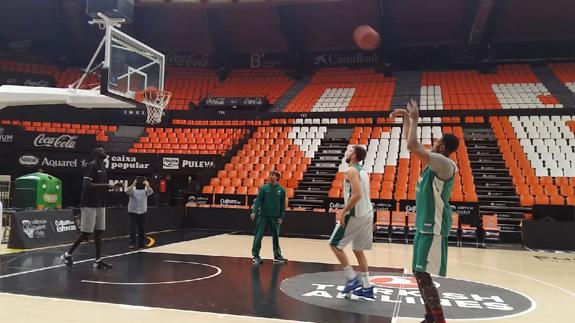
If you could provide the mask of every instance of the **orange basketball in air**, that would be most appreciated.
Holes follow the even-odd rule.
[[[380,35],[371,27],[367,25],[359,25],[355,30],[353,34],[353,39],[357,46],[363,50],[369,51],[377,49],[380,45],[381,39]]]

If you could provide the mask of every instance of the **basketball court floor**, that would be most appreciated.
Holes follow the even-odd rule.
[[[262,249],[263,265],[256,266],[251,263],[251,236],[203,231],[177,231],[152,234],[153,246],[145,251],[128,251],[126,238],[105,241],[104,249],[114,269],[101,271],[92,270],[93,243],[82,245],[75,255],[76,264],[71,270],[62,265],[59,257],[66,246],[12,253],[0,249],[0,315],[2,322],[264,322],[289,321],[312,322],[420,322],[424,310],[417,289],[409,274],[412,246],[403,244],[376,243],[368,256],[372,281],[376,286],[376,300],[346,298],[338,291],[344,280],[325,239],[282,238],[281,245],[288,264],[280,265],[271,263],[271,239],[265,236]],[[574,322],[570,311],[575,301],[575,254],[542,252],[512,248],[486,249],[451,247],[449,251],[448,279],[436,279],[448,321],[453,322]]]

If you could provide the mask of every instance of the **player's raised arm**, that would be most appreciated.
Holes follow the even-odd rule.
[[[409,112],[409,116],[411,120],[411,123],[407,138],[407,147],[409,151],[413,153],[424,163],[429,163],[429,150],[425,149],[419,141],[417,137],[417,128],[419,116],[419,109],[417,104],[412,98],[407,105],[407,111]]]

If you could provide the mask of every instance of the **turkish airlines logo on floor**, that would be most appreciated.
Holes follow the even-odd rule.
[[[424,304],[417,286],[417,282],[412,275],[403,275],[398,273],[372,272],[371,280],[374,290],[375,300],[352,296],[350,300],[342,293],[345,280],[341,271],[303,274],[284,280],[281,285],[281,290],[290,297],[309,304],[340,310],[374,316],[389,317],[395,308],[399,308],[399,317],[408,318],[420,318],[424,310]],[[522,294],[500,287],[477,282],[447,278],[435,277],[434,281],[438,290],[447,320],[466,319],[491,319],[495,320],[510,316],[516,316],[527,312],[535,307],[534,301]]]
[[[415,277],[411,277],[389,276],[376,276],[370,278],[370,282],[374,285],[383,287],[388,288],[395,288],[414,289],[418,289],[418,285]],[[440,286],[435,286],[438,287]]]

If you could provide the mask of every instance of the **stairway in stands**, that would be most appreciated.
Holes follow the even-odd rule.
[[[298,80],[296,80],[290,88],[278,98],[269,112],[281,112],[300,92],[307,86],[313,75],[306,75]]]
[[[142,135],[144,131],[145,127],[129,126],[118,126],[118,130],[115,132],[109,135],[109,141],[103,144],[103,148],[108,152],[127,153],[132,146],[137,142]]]
[[[465,142],[466,143],[479,202],[480,216],[497,214],[500,228],[502,241],[509,242],[517,242],[521,240],[521,231],[520,224],[524,213],[530,210],[521,206],[511,177],[506,166],[492,129],[487,125],[476,125],[463,129]]]
[[[549,67],[545,66],[541,66],[537,67],[532,67],[533,72],[541,82],[558,101],[562,104],[564,108],[568,108],[575,107],[575,95],[554,73]]]
[[[419,100],[421,91],[421,72],[413,71],[398,71],[400,72],[395,72],[393,76],[396,78],[394,92],[392,98],[391,105],[392,109],[397,108],[405,108],[406,105],[409,99],[414,98],[419,104]]]
[[[324,201],[328,196],[328,192],[331,188],[332,182],[337,174],[340,163],[345,154],[353,129],[329,129],[321,143],[304,176],[295,192],[294,198],[290,199],[289,207],[300,207],[308,209],[319,208],[324,208]]]

